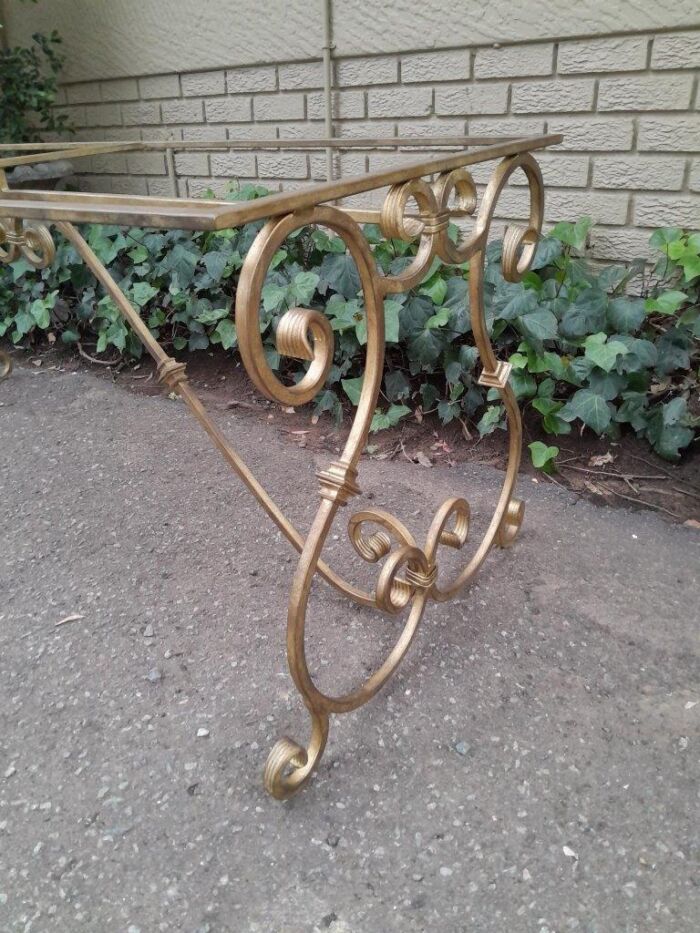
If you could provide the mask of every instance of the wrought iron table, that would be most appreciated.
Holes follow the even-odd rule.
[[[34,161],[155,148],[169,151],[198,147],[197,143],[105,143],[8,147],[16,154],[0,159],[0,262],[12,262],[22,254],[36,268],[49,266],[56,249],[47,224],[52,224],[73,246],[103,286],[156,363],[159,381],[182,398],[227,462],[300,555],[288,602],[287,649],[290,672],[311,718],[311,736],[306,746],[284,736],[271,749],[264,771],[264,787],[277,799],[289,798],[307,782],[325,750],[331,714],[343,714],[364,705],[391,677],[411,644],[428,601],[445,602],[455,597],[475,574],[493,546],[508,547],[516,537],[523,519],[523,505],[514,495],[521,450],[520,413],[509,381],[509,363],[496,360],[486,325],[483,300],[485,249],[500,193],[516,170],[524,172],[529,190],[529,218],[526,227],[508,226],[503,239],[502,272],[507,281],[520,281],[532,261],[543,222],[543,183],[533,152],[560,141],[560,136],[540,136],[518,139],[450,138],[434,140],[318,140],[223,142],[218,148],[340,148],[460,146],[460,151],[448,152],[379,172],[275,194],[248,202],[6,189],[3,168]],[[258,328],[261,293],[273,256],[291,233],[310,224],[329,229],[342,238],[357,267],[363,293],[367,324],[366,362],[361,394],[342,455],[317,474],[320,503],[307,535],[292,525],[210,417],[187,378],[186,365],[167,355],[75,225],[85,222],[196,230],[222,230],[256,220],[266,220],[245,258],[236,292],[235,317],[241,359],[252,381],[265,396],[288,407],[308,403],[324,385],[333,360],[334,340],[329,320],[318,310],[294,308],[284,313],[276,331],[276,347],[281,355],[308,361],[308,371],[298,384],[286,385],[269,369]],[[358,469],[381,384],[385,351],[383,301],[389,295],[409,289],[423,281],[435,257],[448,264],[468,263],[471,326],[483,369],[478,382],[497,390],[506,410],[509,431],[508,462],[500,494],[486,532],[461,572],[445,581],[439,571],[440,548],[462,549],[469,533],[470,507],[465,497],[448,498],[438,510],[422,546],[400,519],[378,508],[352,513],[347,528],[354,549],[368,563],[383,562],[373,592],[357,587],[321,558],[339,509],[359,493]],[[391,614],[407,613],[403,630],[385,661],[354,691],[333,697],[319,690],[308,669],[305,646],[305,624],[312,583],[316,574],[360,605]],[[385,237],[418,242],[415,257],[399,275],[381,274],[360,224],[377,221]],[[389,186],[381,210],[348,210],[328,202]],[[499,160],[479,204],[477,188],[468,167],[489,160]],[[472,229],[456,244],[447,236],[450,219],[474,216]],[[9,375],[10,357],[1,354],[0,379]],[[214,149],[218,145],[204,142],[199,148]]]

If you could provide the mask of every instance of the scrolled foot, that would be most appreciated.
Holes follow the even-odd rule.
[[[496,536],[495,543],[502,548],[508,548],[513,544],[520,530],[524,516],[525,507],[523,501],[516,499],[512,499],[508,504],[506,511]]]
[[[269,794],[279,800],[285,800],[297,793],[308,781],[313,771],[323,754],[328,732],[328,716],[322,713],[312,713],[312,734],[308,750],[286,736],[281,737],[270,751],[263,774],[263,785]]]

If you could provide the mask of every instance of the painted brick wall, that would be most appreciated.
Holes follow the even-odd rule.
[[[644,35],[626,34],[590,38],[341,58],[334,63],[334,132],[341,137],[564,133],[565,141],[555,150],[539,156],[547,188],[546,215],[549,223],[590,214],[597,224],[592,251],[600,258],[625,259],[645,253],[649,230],[660,225],[700,226],[700,120],[698,86],[700,63],[700,28]],[[61,107],[79,130],[78,139],[163,139],[184,140],[298,138],[323,136],[322,64],[316,61],[282,63],[68,84],[61,89]],[[324,152],[254,150],[228,153],[179,153],[175,159],[180,193],[196,197],[208,188],[222,192],[231,179],[258,180],[272,188],[298,186],[326,178]],[[106,156],[92,160],[81,180],[87,189],[160,195],[171,193],[164,155],[149,153]],[[336,155],[335,174],[351,176],[417,156],[404,150],[397,153],[348,151]],[[516,183],[501,196],[500,215],[519,219],[524,214],[524,191]],[[476,182],[484,184],[492,167],[475,167]],[[379,203],[380,195],[358,198],[355,203]]]

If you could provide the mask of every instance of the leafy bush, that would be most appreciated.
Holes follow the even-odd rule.
[[[41,139],[40,133],[71,131],[66,116],[55,112],[53,106],[57,91],[57,76],[63,67],[64,57],[58,52],[62,39],[54,29],[49,36],[37,32],[32,35],[33,45],[29,47],[18,46],[0,49],[0,143],[31,142]]]
[[[687,402],[697,392],[700,278],[700,236],[675,229],[656,230],[650,241],[663,255],[652,270],[641,259],[628,266],[594,267],[580,257],[591,223],[586,217],[577,223],[560,223],[539,244],[531,270],[519,284],[506,283],[500,269],[501,243],[488,246],[484,308],[497,355],[512,362],[512,385],[521,404],[537,415],[546,433],[558,435],[585,428],[615,437],[626,423],[669,460],[690,444],[697,421]],[[90,226],[83,233],[160,341],[178,351],[236,347],[236,328],[231,316],[237,276],[261,221],[236,230],[196,233]],[[371,429],[385,428],[414,412],[420,417],[435,412],[444,424],[456,419],[473,422],[483,436],[504,425],[504,412],[495,390],[486,390],[476,383],[481,368],[470,340],[468,267],[446,267],[436,261],[421,286],[385,301],[387,359],[382,402]],[[261,325],[269,365],[294,380],[303,373],[303,363],[279,358],[274,345],[274,328],[287,307],[318,307],[327,313],[336,336],[336,360],[315,408],[341,418],[343,395],[355,403],[361,386],[366,324],[358,273],[341,240],[321,229],[304,229],[293,234],[275,256],[262,294]],[[67,344],[81,341],[96,352],[139,358],[142,346],[124,324],[112,299],[103,295],[71,245],[61,239],[53,267],[37,273],[22,259],[0,273],[0,334],[25,345],[47,333]],[[411,261],[416,245],[382,238],[377,226],[363,228],[381,270],[396,274]],[[248,186],[230,193],[231,200],[264,197],[266,188]]]

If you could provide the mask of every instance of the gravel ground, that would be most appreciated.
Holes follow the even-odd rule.
[[[285,601],[295,562],[292,552],[227,470],[180,402],[136,396],[86,374],[63,375],[18,369],[0,391],[0,931],[261,933],[463,931],[479,933],[695,933],[700,927],[697,860],[700,693],[697,628],[699,534],[648,514],[595,506],[549,485],[523,483],[527,524],[514,550],[492,553],[476,583],[456,603],[430,607],[414,646],[394,680],[365,709],[332,720],[328,750],[315,779],[298,797],[282,805],[265,795],[260,779],[267,752],[279,734],[305,739],[308,720],[287,673],[284,651]],[[321,684],[336,690],[362,677],[388,650],[400,622],[361,611],[320,583],[314,593],[309,629],[310,655]],[[433,468],[368,461],[359,474],[364,493],[420,532],[446,495],[465,494],[484,525],[501,476],[487,467]],[[313,454],[282,442],[274,429],[227,414],[223,420],[233,440],[301,528],[307,527],[317,501]],[[348,552],[340,524],[330,555],[340,562]]]

